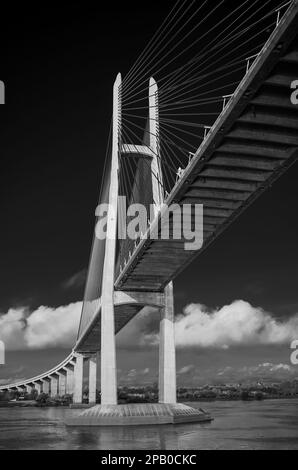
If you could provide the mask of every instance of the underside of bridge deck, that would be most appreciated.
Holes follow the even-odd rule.
[[[90,353],[100,351],[101,345],[101,312],[100,310],[94,319],[91,327],[89,327],[86,334],[82,336],[82,340],[78,342],[75,348],[77,352],[86,353],[86,352]],[[115,335],[133,318],[140,312],[142,311],[144,307],[136,305],[125,305],[121,306],[115,306]]]
[[[239,86],[229,104],[217,121],[167,200],[167,204],[204,204],[204,244],[200,251],[186,251],[184,247],[186,239],[175,240],[173,234],[170,240],[150,240],[150,233],[154,228],[149,229],[147,239],[141,242],[122,271],[118,275],[115,285],[116,289],[160,291],[205,249],[258,197],[295,162],[298,154],[298,106],[291,102],[291,83],[297,79],[298,61],[298,15],[296,7],[296,13],[289,17],[262,51],[253,67]],[[194,216],[184,217],[189,229],[194,229]]]
[[[179,206],[200,204],[204,206],[203,245],[200,250],[185,250],[185,238],[177,239],[173,226],[173,218],[170,217],[170,238],[162,239],[160,232],[162,224],[162,212],[160,212],[149,228],[145,239],[141,240],[122,269],[119,259],[115,282],[115,292],[137,293],[141,295],[162,293],[169,282],[173,280],[228,227],[251,204],[269,187],[295,162],[298,155],[298,106],[291,102],[292,84],[297,79],[298,61],[298,7],[296,4],[291,13],[284,18],[260,53],[257,59],[238,87],[230,101],[217,120],[166,201],[167,206],[174,204]],[[101,311],[100,307],[80,337],[75,347],[76,351],[86,353],[100,350],[101,324]],[[129,302],[115,305],[115,333],[119,332],[128,322],[149,304],[145,302]],[[183,215],[183,223],[190,231],[195,229],[194,210]],[[157,239],[151,239],[152,233],[158,234]]]

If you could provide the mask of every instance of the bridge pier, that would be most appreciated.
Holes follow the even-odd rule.
[[[74,386],[73,403],[76,404],[82,404],[83,398],[83,365],[84,359],[83,355],[77,354],[76,356],[76,360],[74,368]]]
[[[41,392],[41,383],[39,382],[34,382],[34,387],[37,391],[39,395]]]
[[[59,386],[58,391],[59,389],[58,393],[60,397],[64,396],[66,393],[66,373],[63,371],[58,371],[59,378],[58,383],[58,385],[59,383],[58,388]]]
[[[117,405],[117,398],[116,355],[114,324],[114,307],[113,302],[107,302],[103,304],[101,318],[101,392],[101,403],[104,405]]]
[[[97,356],[91,356],[89,359],[89,404],[96,404],[96,395],[97,375]]]
[[[73,394],[74,390],[74,366],[68,366],[65,368],[66,374],[66,393],[69,394]]]
[[[51,376],[50,379],[50,396],[53,398],[57,396],[58,392],[58,377],[56,376]]]
[[[119,149],[121,122],[121,75],[119,74],[114,85],[113,118],[113,132],[112,155],[109,192],[108,199],[110,208],[107,217],[104,262],[101,290],[100,314],[101,348],[101,405],[97,405],[77,416],[71,418],[67,421],[68,425],[96,426],[115,425],[128,425],[161,424],[210,421],[210,416],[202,411],[176,403],[176,368],[175,357],[173,283],[167,285],[164,294],[153,290],[149,292],[140,284],[136,292],[125,292],[114,290],[115,284],[116,245],[117,236],[118,186],[119,154]],[[146,307],[156,308],[161,310],[160,329],[159,378],[159,404],[128,405],[117,405],[116,355],[115,338],[115,309],[122,307],[129,312],[140,311]],[[151,159],[152,187],[152,193],[154,205],[154,216],[157,217],[164,201],[164,188],[160,160],[159,132],[158,91],[156,82],[151,78],[149,92],[149,140],[146,129],[145,136],[144,155],[150,155]],[[96,378],[96,363],[90,359],[89,367],[89,403],[95,402]],[[134,153],[129,143],[124,149],[124,153]],[[152,273],[148,269],[148,276],[153,277],[156,270],[152,269]],[[78,340],[77,350],[83,352],[82,346]],[[94,336],[94,340],[98,331],[96,324]]]
[[[48,380],[49,379],[42,379],[42,387],[43,393],[49,394],[49,388],[50,384]]]
[[[161,309],[160,330],[159,361],[159,403],[176,403],[176,366],[174,320],[174,310],[173,287],[173,283],[170,283],[165,290],[165,306]]]
[[[25,384],[27,385],[25,385],[26,389],[26,392],[29,394],[33,393],[32,392],[32,387],[33,389],[32,385]]]
[[[119,166],[119,122],[121,119],[121,74],[118,74],[113,90],[113,127],[112,150],[111,172],[109,194],[109,202],[110,208],[108,212],[103,273],[102,299],[101,320],[101,401],[102,405],[117,405],[117,380],[116,357],[115,327],[114,310],[114,291],[115,273],[116,251],[118,198],[119,190],[118,172]]]

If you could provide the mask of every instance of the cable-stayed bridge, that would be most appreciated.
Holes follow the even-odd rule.
[[[90,359],[89,384],[89,401],[94,404],[96,385],[96,354],[101,351],[101,388],[102,406],[117,405],[116,354],[115,335],[137,314],[147,307],[161,310],[159,381],[160,403],[176,404],[173,280],[228,227],[295,162],[298,154],[298,102],[296,90],[298,86],[298,0],[271,6],[272,2],[243,2],[219,21],[212,22],[213,15],[224,2],[212,7],[206,2],[178,1],[123,81],[119,73],[114,85],[113,116],[106,156],[106,163],[96,221],[96,229],[103,219],[102,206],[109,203],[106,213],[106,237],[101,239],[95,231],[77,340],[71,356],[55,369],[23,384],[11,384],[0,388],[5,389],[50,382],[54,376],[63,384],[60,390],[66,390],[68,370],[73,370],[72,385],[75,403],[82,403],[83,361]],[[141,219],[134,237],[127,237],[127,228],[134,216],[126,208],[142,205],[147,215]],[[203,225],[197,227],[196,210],[197,206],[203,206]],[[210,27],[199,38],[197,28],[209,19]],[[168,66],[172,67],[164,77],[158,73]],[[176,214],[181,217],[181,226],[176,224]],[[197,234],[200,239],[199,247],[194,243]],[[200,52],[192,53],[198,43]],[[179,63],[181,56],[187,59]]]

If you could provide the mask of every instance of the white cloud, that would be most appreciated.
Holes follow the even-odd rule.
[[[145,368],[132,368],[134,369],[122,370],[121,373],[118,369],[118,374],[119,384],[132,385],[140,385],[145,386],[143,385],[151,384],[158,379],[158,373],[155,369]]]
[[[283,322],[279,322],[261,308],[256,308],[245,302],[240,300],[209,313],[205,306],[198,304],[192,304],[186,307],[183,315],[178,318],[176,324],[176,343],[178,347],[204,347],[227,348],[232,346],[241,345],[273,345],[290,343],[293,339],[298,338],[298,314]]]
[[[254,307],[247,302],[240,300],[212,311],[203,305],[199,304],[190,304],[184,309],[184,313],[176,318],[175,328],[176,346],[182,348],[217,348],[226,350],[233,346],[273,345],[290,344],[293,340],[298,338],[298,314],[282,322],[278,321],[269,313],[258,307]],[[129,348],[157,346],[159,342],[158,328],[158,315],[151,309],[145,309],[118,334],[118,345],[123,348]]]
[[[81,301],[70,305],[53,308],[42,306],[28,315],[28,310],[24,308],[22,309],[11,309],[5,314],[0,316],[0,338],[4,343],[7,350],[39,349],[57,347],[72,347],[76,338],[82,305]]]
[[[180,375],[184,375],[188,374],[194,370],[196,368],[193,365],[183,366],[180,370],[178,370],[177,374]]]
[[[175,326],[176,340],[176,345],[181,348],[214,348],[227,349],[233,346],[274,345],[289,344],[298,338],[298,314],[293,316],[283,322],[279,322],[261,308],[254,307],[247,302],[239,300],[210,312],[205,306],[198,304],[191,304],[186,307],[183,314],[177,317]],[[72,347],[75,341],[80,317],[82,303],[78,302],[69,305],[53,308],[41,306],[30,314],[26,308],[20,309],[11,309],[5,314],[0,316],[0,338],[5,344],[7,350],[38,349],[56,347]],[[146,308],[117,335],[117,347],[131,349],[157,346],[159,342],[158,327],[159,313],[151,308]]]
[[[258,369],[269,369],[270,372],[274,372],[282,370],[285,371],[290,372],[292,369],[290,365],[286,364],[281,364],[263,363],[258,366]]]
[[[261,380],[270,381],[291,380],[297,378],[297,368],[288,364],[261,363],[257,365],[251,365],[239,367],[231,367],[229,366],[222,369],[217,372],[217,376],[221,378],[222,381],[231,381],[235,380],[243,382],[250,381],[263,381]]]
[[[137,375],[137,371],[136,369],[132,369],[128,372],[127,377],[131,379],[136,377]]]

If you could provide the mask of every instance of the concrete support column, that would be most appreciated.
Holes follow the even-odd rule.
[[[25,385],[26,389],[26,392],[29,394],[31,394],[32,390],[32,386],[30,385]]]
[[[117,405],[117,388],[116,365],[116,346],[115,342],[114,319],[113,291],[110,296],[107,291],[105,296],[104,294],[101,300],[103,300],[101,316],[101,405]],[[114,282],[112,273],[108,282],[112,286]]]
[[[48,394],[49,394],[49,381],[46,379],[42,379],[42,385],[43,393]]]
[[[160,158],[159,119],[159,106],[158,87],[154,78],[150,78],[149,87],[149,139],[150,143],[149,145],[154,154],[153,158],[151,160],[152,184],[152,190],[154,206],[154,215],[157,216],[159,211],[160,210],[164,200],[163,189],[163,180],[161,168]]]
[[[159,364],[159,403],[176,403],[176,369],[175,346],[174,319],[173,283],[171,283],[165,288],[165,307],[161,310],[160,333]]]
[[[39,395],[41,392],[41,383],[37,382],[39,383],[34,383],[34,386],[38,393]]]
[[[97,375],[97,356],[91,356],[89,359],[89,404],[96,404],[96,395]]]
[[[110,210],[108,211],[107,224],[107,231],[105,245],[105,255],[103,273],[103,277],[101,319],[101,403],[104,405],[113,405],[117,404],[116,350],[115,339],[114,316],[114,292],[115,270],[117,228],[118,192],[119,146],[119,125],[121,128],[121,75],[118,74],[113,91],[113,128],[112,151],[111,176],[110,182],[109,197]]]
[[[74,367],[74,390],[73,403],[77,404],[81,404],[83,399],[83,363],[84,359],[82,355],[77,355],[76,358],[76,363]]]
[[[66,368],[66,393],[71,395],[72,394],[74,393],[74,369]]]
[[[114,325],[114,307],[112,301],[107,301],[102,307],[101,321],[102,325],[101,330],[102,334],[101,335],[101,404],[106,405],[117,405],[117,388],[116,365],[116,351]]]
[[[59,371],[58,373],[59,377],[58,384],[59,384],[58,389],[58,393],[60,397],[64,396],[66,393],[66,374],[62,372]]]
[[[50,378],[51,383],[50,390],[51,388],[51,393],[50,393],[52,398],[56,397],[58,394],[58,378],[55,376]]]

